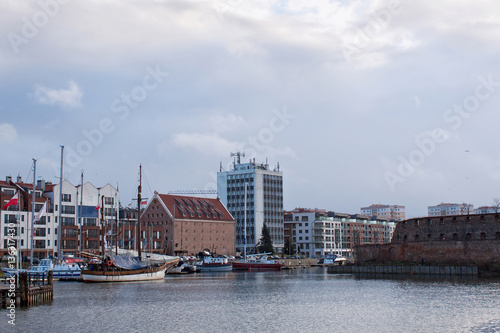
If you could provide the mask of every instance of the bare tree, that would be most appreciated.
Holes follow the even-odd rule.
[[[500,198],[493,198],[492,208],[493,207],[495,208],[495,213],[499,212],[500,208]]]

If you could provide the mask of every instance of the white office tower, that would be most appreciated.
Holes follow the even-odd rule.
[[[275,252],[281,252],[284,246],[283,223],[283,176],[279,169],[279,164],[274,170],[270,170],[268,164],[255,163],[255,159],[247,163],[240,163],[240,157],[245,154],[235,153],[236,158],[231,170],[218,172],[217,179],[218,195],[236,221],[236,244],[237,252],[244,252],[245,243],[248,253],[253,252],[261,236],[262,228],[265,223],[270,232]],[[246,224],[246,242],[244,242],[245,228]],[[247,197],[245,201],[245,184]],[[245,205],[246,207],[246,222],[245,221]]]

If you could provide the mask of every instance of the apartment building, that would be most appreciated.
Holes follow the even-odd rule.
[[[400,221],[405,220],[405,206],[401,205],[393,205],[377,204],[373,204],[367,207],[360,207],[361,215],[365,215],[369,217],[372,217],[384,219],[388,219],[392,221]]]
[[[286,234],[296,251],[309,257],[321,257],[327,254],[331,253],[346,257],[351,257],[352,249],[355,245],[368,244],[381,244],[390,242],[397,222],[386,219],[376,219],[364,216],[339,213],[318,209],[310,209],[298,208],[292,211],[288,211],[284,213],[284,219]]]

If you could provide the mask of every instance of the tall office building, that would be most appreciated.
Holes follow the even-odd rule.
[[[283,176],[279,169],[279,165],[271,171],[268,164],[256,163],[255,159],[243,164],[240,159],[245,154],[235,153],[236,158],[230,171],[220,171],[217,175],[218,196],[236,221],[236,247],[238,252],[243,252],[246,243],[247,253],[251,253],[258,244],[264,223],[269,229],[275,252],[281,252],[284,246],[283,223]],[[246,242],[244,241],[245,229],[245,204],[246,206]],[[247,196],[245,201],[245,184]]]

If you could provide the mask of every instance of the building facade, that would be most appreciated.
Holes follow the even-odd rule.
[[[400,221],[405,220],[405,206],[399,205],[372,204],[371,206],[365,207],[360,208],[361,214],[370,217],[380,218],[384,219],[388,219],[392,221]]]
[[[355,245],[366,244],[381,244],[390,242],[396,223],[387,219],[375,219],[364,216],[339,213],[316,209],[308,209],[298,208],[292,211],[285,212],[284,216],[286,233],[290,240],[289,244],[295,248],[296,252],[312,258],[320,258],[330,253],[349,258],[352,256],[352,250]]]
[[[474,210],[474,214],[489,214],[496,213],[500,211],[500,209],[499,207],[489,206],[483,206],[475,209]]]
[[[435,206],[428,206],[428,216],[439,216],[462,215],[468,215],[474,213],[474,208],[472,204],[463,203],[459,204],[453,203],[442,203]]]
[[[26,257],[30,256],[31,246],[30,233],[33,217],[46,203],[46,213],[34,222],[33,257],[42,258],[59,254],[74,254],[78,251],[84,251],[99,253],[102,249],[101,226],[111,225],[115,221],[119,203],[119,192],[109,184],[99,189],[88,182],[82,185],[76,186],[65,180],[62,184],[62,194],[60,184],[54,184],[38,179],[35,189],[36,196],[35,203],[35,214],[32,214],[32,207],[31,203],[33,184],[23,183],[19,177],[15,183],[9,176],[5,181],[0,182],[0,201],[2,208],[17,192],[19,197],[19,204],[0,211],[1,217],[0,237],[1,241],[0,255],[3,256],[7,253],[13,234],[18,238],[15,242],[16,247]],[[10,229],[16,229],[15,233],[9,233]],[[61,192],[61,206],[58,205]]]
[[[269,229],[275,251],[281,252],[284,245],[283,214],[283,176],[278,167],[271,170],[268,164],[257,163],[253,160],[248,163],[240,163],[238,156],[230,171],[220,171],[217,175],[217,189],[221,201],[236,220],[236,247],[238,252],[244,252],[245,245],[248,253],[254,252],[261,237],[262,228],[265,223]],[[246,226],[246,240],[245,237],[245,224]]]
[[[144,249],[151,249],[151,252],[175,255],[194,255],[206,249],[214,254],[235,255],[236,251],[235,240],[235,220],[219,199],[172,195],[155,193],[141,215],[141,241]]]

